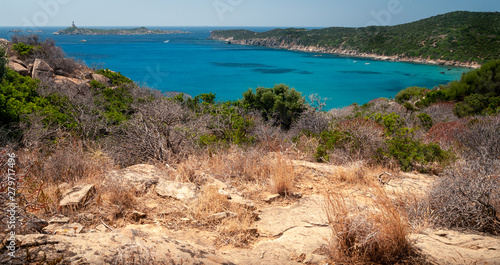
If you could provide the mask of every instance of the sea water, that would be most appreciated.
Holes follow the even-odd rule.
[[[51,34],[61,28],[39,28],[44,33],[37,33],[43,38],[52,38],[61,46],[68,56],[83,61],[88,65],[107,68],[121,73],[140,84],[163,91],[182,92],[193,96],[202,93],[215,93],[219,101],[240,99],[246,90],[261,87],[272,87],[276,84],[286,84],[301,92],[305,96],[316,94],[322,98],[327,98],[327,108],[337,108],[355,103],[362,104],[379,97],[393,98],[399,90],[412,86],[418,86],[430,88],[456,80],[469,69],[464,68],[371,60],[313,53],[308,53],[239,45],[230,45],[224,42],[208,40],[211,31],[222,28],[198,27],[181,28],[160,27],[160,29],[189,31],[189,34],[155,35],[114,36],[55,35]],[[10,39],[13,28],[0,28],[0,38]],[[264,31],[272,28],[247,28],[256,31]]]

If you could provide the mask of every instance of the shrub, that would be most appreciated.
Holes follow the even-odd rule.
[[[426,144],[421,142],[415,138],[415,129],[406,127],[404,127],[404,122],[399,115],[393,113],[386,115],[377,114],[373,117],[385,126],[385,134],[389,137],[385,140],[387,145],[386,149],[379,149],[380,153],[387,158],[393,158],[398,161],[403,171],[409,171],[413,169],[418,169],[422,171],[428,170],[425,166],[432,162],[443,162],[450,158],[450,154],[439,147],[439,145],[432,143]]]
[[[5,75],[7,68],[7,60],[6,53],[4,47],[0,46],[0,83],[1,83]]]
[[[0,123],[5,124],[9,124],[13,122],[18,122],[26,115],[33,113],[39,113],[47,117],[44,121],[45,124],[56,123],[61,125],[67,122],[68,118],[65,114],[60,112],[60,108],[51,101],[59,101],[60,98],[56,96],[49,98],[40,97],[36,91],[38,84],[38,82],[29,77],[25,77],[11,70],[8,70],[4,80],[0,85]]]
[[[290,194],[293,188],[295,179],[295,175],[294,168],[291,161],[288,161],[280,155],[276,159],[275,164],[271,166],[271,174],[273,186],[273,191],[281,195],[286,195]]]
[[[434,104],[422,110],[422,112],[428,114],[432,119],[435,124],[445,122],[452,122],[456,120],[457,118],[454,113],[454,106],[455,104],[451,102],[442,102]]]
[[[419,87],[413,86],[415,87],[409,87],[405,89],[400,91],[395,97],[395,101],[400,104],[402,104],[408,101],[413,101],[417,99],[422,97],[428,89],[427,88]]]
[[[66,55],[63,50],[55,45],[55,41],[51,39],[47,39],[42,41],[38,35],[28,35],[26,36],[14,35],[11,40],[17,48],[24,54],[23,58],[27,64],[34,63],[32,62],[37,58],[41,59],[48,63],[55,71],[61,71],[65,73],[75,73],[77,69],[84,67],[74,60],[70,58],[66,58]]]
[[[461,228],[475,231],[484,232],[500,236],[500,178],[499,174],[500,170],[500,164],[498,160],[487,162],[479,159],[464,162],[460,162],[449,168],[444,174],[433,186],[430,192],[429,197],[431,208],[434,214],[434,222],[438,225],[450,228]]]
[[[134,82],[130,79],[124,76],[119,72],[117,73],[112,71],[108,69],[102,69],[95,72],[99,74],[100,74],[110,79],[113,86],[118,86],[124,84],[129,84]]]
[[[280,125],[284,129],[289,129],[293,122],[300,117],[300,116],[306,109],[307,105],[303,96],[293,88],[291,89],[285,85],[281,84],[276,86],[273,88],[266,88],[260,87],[256,89],[255,93],[250,89],[243,94],[243,98],[240,102],[246,109],[254,109],[260,111],[264,120],[273,120],[276,125]]]
[[[20,57],[25,57],[32,54],[34,52],[35,48],[39,48],[32,45],[28,45],[24,43],[17,43],[13,45],[13,50],[14,50],[18,53]]]
[[[500,130],[500,117],[491,117],[472,119],[467,125],[465,130],[460,130],[455,136],[459,146],[458,151],[463,158],[473,161],[478,159],[487,160],[500,158],[500,134],[498,133]]]
[[[148,161],[158,161],[171,163],[182,157],[183,157],[193,149],[192,131],[188,128],[197,128],[204,127],[206,124],[189,124],[191,120],[188,113],[177,103],[164,99],[145,104],[127,121],[120,126],[108,140],[109,144],[117,163],[126,166]]]
[[[339,193],[329,195],[326,199],[326,212],[332,233],[328,253],[330,257],[335,263],[344,264],[396,264],[415,255],[412,245],[408,238],[409,230],[407,218],[404,211],[400,211],[394,204],[389,197],[379,190],[377,193],[365,197],[368,207],[364,207],[359,204],[347,194]]]
[[[445,147],[449,147],[456,142],[456,137],[460,131],[461,132],[466,129],[465,125],[458,121],[449,122],[439,123],[433,126],[428,132],[427,136],[432,142],[436,142]]]
[[[431,129],[433,125],[433,121],[431,117],[428,114],[424,113],[420,113],[422,114],[417,115],[424,129],[429,130]]]

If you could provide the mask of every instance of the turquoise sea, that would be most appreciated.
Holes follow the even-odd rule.
[[[163,27],[159,29],[176,29],[192,32],[188,34],[125,36],[85,36],[53,35],[52,33],[63,28],[40,28],[42,38],[52,38],[63,48],[67,55],[83,61],[88,65],[98,64],[114,71],[118,71],[137,82],[162,91],[183,92],[192,95],[214,92],[219,100],[235,100],[241,98],[244,91],[261,86],[271,87],[275,84],[283,83],[295,88],[306,96],[315,93],[324,98],[328,98],[327,108],[346,106],[356,102],[362,104],[379,97],[394,97],[400,90],[410,86],[421,86],[430,88],[459,79],[462,73],[469,70],[464,68],[454,68],[406,63],[377,61],[357,58],[350,58],[327,55],[235,45],[229,45],[223,42],[208,40],[211,30],[228,28],[200,27],[178,28]],[[0,28],[0,38],[9,38],[14,34],[9,32],[15,28]],[[272,28],[247,28],[256,31],[264,31]]]

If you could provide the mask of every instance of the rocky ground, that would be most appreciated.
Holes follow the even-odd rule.
[[[195,182],[175,182],[175,170],[149,165],[138,165],[110,172],[102,181],[102,185],[83,183],[73,186],[66,184],[59,185],[63,193],[60,206],[64,215],[55,215],[47,219],[48,226],[42,225],[39,232],[18,237],[18,255],[34,264],[41,261],[59,261],[63,264],[302,264],[328,264],[329,260],[325,252],[331,233],[325,211],[325,196],[328,191],[325,187],[343,189],[361,200],[362,196],[357,197],[370,189],[364,185],[348,185],[344,184],[326,185],[331,176],[339,174],[341,167],[303,161],[292,161],[296,173],[295,192],[288,196],[282,196],[263,191],[257,194],[231,185],[231,180],[221,181],[199,170],[193,173],[199,177]],[[468,234],[447,230],[438,230],[428,226],[414,231],[410,238],[421,253],[431,264],[500,264],[500,238],[475,234]],[[231,204],[239,205],[253,213],[253,223],[243,228],[252,238],[242,245],[226,244],[220,240],[220,229],[213,229],[185,213],[192,203],[201,200],[202,192],[208,186],[213,186]],[[102,187],[111,183],[124,188],[134,187],[137,202],[134,209],[126,210],[120,217],[100,218],[92,207],[92,202],[102,198]],[[425,175],[399,173],[383,174],[374,174],[370,171],[370,177],[392,197],[402,193],[422,195],[435,179]],[[206,218],[220,224],[226,220],[235,219],[240,214],[226,211],[212,214]]]

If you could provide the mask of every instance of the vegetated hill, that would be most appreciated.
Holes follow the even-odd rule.
[[[471,12],[457,11],[406,24],[391,26],[372,26],[361,28],[352,28],[336,27],[310,30],[293,28],[285,29],[275,29],[270,31],[259,33],[246,30],[228,30],[212,32],[212,39],[247,41],[243,44],[252,44],[270,47],[288,45],[341,49],[386,56],[414,57],[464,62],[476,62],[480,63],[497,59],[500,53],[500,12]],[[260,40],[260,41],[248,43],[249,40]]]
[[[131,29],[103,29],[81,28],[77,27],[73,25],[73,26],[60,31],[53,33],[56,35],[153,35],[170,34],[187,33],[187,32],[175,30],[174,31],[170,30],[162,30],[156,29],[152,30],[144,27],[135,28]]]

